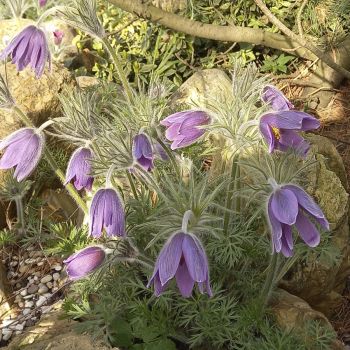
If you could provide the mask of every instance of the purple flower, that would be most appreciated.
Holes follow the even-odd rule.
[[[105,188],[103,189],[99,189],[93,197],[89,213],[90,219],[89,234],[96,238],[101,236],[104,227],[108,236],[116,236],[123,237],[126,235],[125,228],[125,216],[122,202],[117,192],[111,188]]]
[[[63,261],[66,265],[67,274],[70,280],[76,280],[82,278],[86,276],[94,270],[101,266],[105,259],[106,254],[103,249],[97,246],[93,246],[82,249],[69,257]]]
[[[313,223],[308,219],[311,217],[323,227],[329,231],[329,224],[322,211],[309,195],[302,189],[295,185],[288,184],[280,187],[275,185],[274,192],[269,196],[267,211],[272,234],[273,250],[278,253],[281,252],[284,256],[289,257],[293,254],[293,247],[292,226],[294,225],[305,243],[311,247],[316,247],[320,241],[320,236],[319,232]]]
[[[305,156],[309,149],[309,143],[296,132],[299,131],[305,131],[317,129],[320,125],[320,122],[312,116],[304,112],[286,110],[288,111],[277,111],[264,113],[260,119],[260,131],[268,144],[270,154],[276,149],[283,151],[287,151],[290,147],[294,149],[301,155]]]
[[[48,0],[39,0],[38,2],[40,7],[44,7],[46,5],[47,1]]]
[[[166,161],[169,159],[169,158],[166,152],[161,144],[157,142],[154,146],[154,151],[155,155],[161,159],[161,160]]]
[[[66,173],[66,178],[65,185],[71,181],[74,180],[74,185],[77,190],[85,189],[87,190],[91,190],[94,179],[90,174],[91,172],[91,164],[90,162],[93,156],[92,152],[89,148],[81,147],[76,149],[72,155],[69,162]]]
[[[40,78],[44,71],[46,61],[49,61],[49,67],[51,64],[50,53],[46,37],[43,31],[34,25],[30,25],[23,29],[20,33],[15,36],[9,44],[3,51],[0,56],[0,59],[4,59],[10,55],[12,59],[12,63],[16,64],[17,70],[21,71],[29,65],[35,72],[37,78]]]
[[[133,140],[133,146],[132,153],[133,151],[133,156],[137,163],[139,163],[145,170],[150,171],[154,167],[153,162],[154,156],[153,158],[152,146],[148,138],[145,134],[141,133],[137,135],[136,135]]]
[[[64,32],[57,29],[58,30],[53,31],[54,39],[54,44],[56,45],[60,45],[62,42],[64,36]]]
[[[208,114],[203,111],[189,110],[185,110],[187,111],[178,112],[169,116],[160,122],[160,124],[167,127],[166,134],[166,138],[170,141],[172,141],[171,148],[172,150],[188,146],[192,144],[206,132],[205,128],[200,127],[209,124],[210,118]]]
[[[269,104],[274,111],[280,111],[289,110],[294,108],[294,106],[284,95],[281,91],[272,85],[266,85],[263,89],[262,93],[261,98],[265,103]]]
[[[37,165],[40,159],[43,150],[44,142],[43,136],[37,133],[35,129],[31,128],[22,128],[11,134],[0,142],[0,150],[6,149],[5,150],[0,161],[0,169],[9,169],[15,167],[14,177],[19,181],[21,181],[30,175]]]
[[[183,297],[189,297],[192,293],[195,282],[197,282],[199,290],[202,294],[206,291],[208,295],[212,296],[212,293],[209,282],[209,271],[207,257],[203,247],[198,238],[191,234],[180,232],[172,235],[168,240],[162,249],[157,259],[153,274],[148,284],[148,288],[153,282],[155,291],[155,295],[158,296],[165,290],[170,280],[175,277],[179,290]]]

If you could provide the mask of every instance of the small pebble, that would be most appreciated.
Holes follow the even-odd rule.
[[[18,260],[18,256],[14,256],[16,255],[12,256],[13,261],[14,260]]]
[[[55,271],[61,271],[62,270],[62,266],[60,265],[54,265],[53,268]]]
[[[2,322],[1,326],[3,326],[1,327],[6,327],[12,324],[12,322],[13,324],[15,320],[11,319],[4,319]],[[5,328],[3,330],[4,333],[5,329]]]
[[[42,308],[41,309],[43,314],[45,314],[51,311],[52,307],[53,306],[42,306]]]
[[[52,275],[54,280],[55,281],[59,280],[60,276],[60,274],[59,273],[55,273]]]
[[[53,287],[52,290],[52,292],[54,292],[58,291],[59,288],[57,287]]]
[[[37,266],[43,266],[44,265],[44,261],[41,261],[37,263]]]
[[[22,331],[24,329],[25,323],[26,322],[21,322],[23,323],[18,324],[15,326],[15,330],[20,331]]]
[[[34,295],[32,294],[30,294],[24,297],[23,298],[23,299],[28,300],[28,299],[32,299]]]
[[[28,315],[31,311],[31,309],[30,308],[26,308],[22,310],[23,315]]]
[[[39,280],[38,276],[34,275],[36,276],[33,277],[34,281],[38,281]]]
[[[25,304],[25,308],[30,308],[34,306],[34,302],[32,301],[26,301]]]
[[[16,288],[20,289],[22,286],[20,283],[16,283]]]
[[[51,275],[47,275],[45,276],[41,279],[41,283],[45,284],[46,283],[52,280],[52,276]]]
[[[11,261],[9,265],[12,267],[14,267],[18,265],[18,262],[16,261],[12,261],[12,263]]]
[[[29,294],[33,294],[37,292],[39,288],[37,285],[33,284],[28,288],[28,292]]]
[[[43,284],[41,284],[39,285],[38,294],[43,294],[47,292],[48,292],[49,288],[45,285]]]
[[[53,283],[51,282],[47,282],[46,285],[50,290],[53,286]]]
[[[18,305],[20,308],[23,308],[25,304],[23,302],[19,302]]]
[[[38,300],[36,302],[36,306],[39,307],[43,305],[47,300],[45,297],[41,296],[40,296]]]
[[[16,335],[20,335],[22,332],[22,330],[16,330],[15,333]]]
[[[11,337],[13,332],[10,330],[3,329],[2,331],[3,335],[3,339],[4,341],[8,341]]]
[[[29,265],[29,264],[33,264],[35,261],[35,259],[31,258],[29,258],[25,260],[25,263]]]
[[[25,297],[28,293],[27,289],[25,289],[21,291],[20,294],[20,295],[24,297],[24,295]]]
[[[29,268],[29,267],[25,265],[21,265],[19,268],[19,272],[21,273],[25,273]]]

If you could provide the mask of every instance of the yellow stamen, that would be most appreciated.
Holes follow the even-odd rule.
[[[277,140],[279,140],[281,135],[280,136],[280,131],[279,129],[275,127],[271,127],[272,131],[275,136]]]

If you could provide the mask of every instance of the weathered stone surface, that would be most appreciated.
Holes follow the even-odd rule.
[[[278,289],[275,294],[271,304],[272,308],[271,309],[277,323],[282,329],[289,331],[293,331],[297,333],[302,337],[304,337],[312,342],[310,335],[307,331],[307,326],[310,321],[317,321],[326,328],[333,329],[325,315],[311,308],[309,304],[302,299],[296,296],[291,294],[284,290]],[[344,346],[338,341],[334,341],[331,346],[331,349],[344,349]]]
[[[5,20],[0,20],[0,51],[2,51],[5,47],[18,32],[25,27],[29,25],[34,23],[33,21],[26,19],[3,19]]]
[[[59,106],[58,93],[66,86],[74,83],[69,71],[60,65],[53,64],[51,73],[47,68],[41,79],[36,79],[33,73],[29,68],[21,72],[17,72],[15,65],[9,63],[6,67],[6,72],[10,91],[17,104],[29,117],[35,125],[39,125],[48,119],[57,116]],[[23,125],[18,121],[18,117],[14,113],[7,110],[0,110],[0,139],[21,127]],[[0,72],[4,77],[5,70],[5,66],[0,66]]]
[[[3,350],[18,350],[22,349],[29,350],[39,350],[43,349],[58,350],[108,350],[110,348],[93,340],[92,337],[86,334],[82,335],[75,332],[74,329],[75,321],[65,319],[61,319],[62,315],[60,311],[60,307],[56,306],[56,310],[44,315],[38,324],[30,328],[26,328],[22,334],[13,338],[12,342]]]
[[[344,290],[346,279],[350,272],[349,230],[348,215],[348,195],[345,188],[348,188],[345,171],[340,157],[332,143],[324,137],[314,135],[308,139],[312,142],[314,152],[319,152],[315,155],[318,162],[314,169],[310,169],[308,191],[317,201],[325,214],[331,225],[332,233],[323,233],[324,235],[331,234],[331,237],[328,243],[331,249],[340,253],[340,257],[339,261],[333,264],[322,260],[316,255],[311,255],[308,261],[295,267],[282,282],[281,286],[290,292],[304,299],[314,308],[325,313],[328,317],[341,303],[341,298],[340,293]]]
[[[173,96],[172,101],[172,105],[180,105],[184,104],[196,107],[205,107],[208,103],[208,99],[220,100],[224,100],[232,95],[232,83],[230,78],[222,70],[216,69],[208,69],[194,73],[189,79],[185,81]]]
[[[187,5],[187,0],[153,0],[152,3],[155,6],[162,9],[163,10],[169,12],[176,12],[176,11],[185,9]]]

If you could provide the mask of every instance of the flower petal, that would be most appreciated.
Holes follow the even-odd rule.
[[[178,287],[180,292],[183,297],[187,298],[191,296],[194,285],[194,281],[190,275],[187,267],[185,262],[179,264],[178,268],[175,275]]]
[[[293,192],[283,187],[275,191],[271,196],[271,208],[274,215],[277,220],[284,224],[291,225],[295,223],[298,212],[298,202],[296,197]]]
[[[298,231],[301,237],[308,246],[312,247],[316,247],[320,242],[320,235],[318,231],[314,225],[300,210],[295,224]]]
[[[184,233],[176,233],[175,235],[171,236],[165,244],[160,253],[158,258],[157,263],[159,270],[159,274],[160,280],[162,285],[165,285],[168,281],[174,277],[178,268],[182,254],[182,248],[184,237]]]
[[[276,111],[289,110],[294,108],[293,104],[288,100],[280,90],[275,87],[271,85],[266,85],[263,89],[261,99],[266,103],[270,105],[272,109]]]
[[[299,204],[302,208],[316,219],[325,229],[329,230],[329,224],[322,211],[312,198],[312,197],[307,194],[303,189],[295,185],[286,185],[283,187],[293,192],[297,199]]]
[[[273,247],[273,251],[280,252],[281,250],[282,245],[281,241],[282,233],[282,227],[281,223],[277,220],[273,213],[271,206],[272,196],[270,196],[268,204],[268,209],[267,209],[269,221],[271,232]]]

